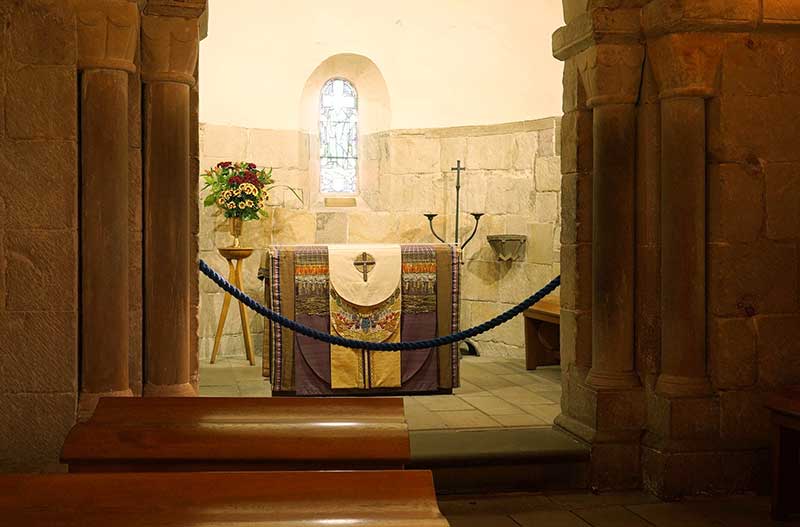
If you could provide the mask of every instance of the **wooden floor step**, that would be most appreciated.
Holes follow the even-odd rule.
[[[410,455],[409,439],[402,398],[194,398],[175,397],[171,398],[102,398],[89,421],[77,424],[70,432],[62,450],[62,462],[68,464],[71,472],[120,471],[299,470],[338,469],[399,469],[408,462]]]
[[[9,527],[201,527],[249,526],[254,527],[329,525],[444,527],[448,525],[438,508],[430,471],[347,471],[305,472],[288,472],[104,473],[84,474],[0,475],[0,524]]]
[[[588,447],[565,433],[549,428],[504,428],[506,429],[412,431],[410,435],[411,441],[411,461],[407,467],[432,470],[437,491],[441,494],[455,493],[586,489],[588,484],[588,463],[590,451]]]

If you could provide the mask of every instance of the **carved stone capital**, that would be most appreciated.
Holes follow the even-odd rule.
[[[83,69],[111,69],[135,72],[134,58],[138,42],[139,28],[139,12],[136,4],[125,0],[76,0],[78,47],[78,68]]]
[[[207,4],[207,0],[148,0],[144,12],[147,15],[169,16],[173,17],[192,18],[197,19],[206,10]]]
[[[648,42],[648,52],[654,75],[659,91],[660,98],[685,97],[696,97],[711,98],[717,91],[717,82],[725,36],[708,33],[681,33],[665,35]]]
[[[193,85],[195,81],[194,72],[198,56],[199,30],[197,19],[157,16],[143,16],[142,21],[142,77],[145,82],[176,82]]]
[[[640,45],[620,44],[601,44],[589,48],[576,57],[577,68],[587,92],[587,107],[592,107],[609,104],[635,104],[638,98],[641,80],[644,57],[644,48]]]
[[[588,10],[570,19],[566,26],[559,28],[552,36],[553,55],[560,60],[565,60],[595,45],[604,44],[638,44],[641,35],[640,8],[617,8],[613,9],[602,7]]]
[[[649,36],[655,36],[668,33],[713,31],[721,32],[726,31],[734,32],[751,31],[758,27],[761,14],[760,0],[710,0],[706,1],[688,0],[654,0],[642,9],[642,24],[645,34]]]

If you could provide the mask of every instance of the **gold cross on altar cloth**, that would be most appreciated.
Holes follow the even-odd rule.
[[[354,266],[362,273],[364,282],[367,282],[368,278],[368,273],[370,273],[376,264],[375,259],[369,253],[363,252],[354,262]]]

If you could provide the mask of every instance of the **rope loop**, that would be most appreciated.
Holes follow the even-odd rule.
[[[254,311],[272,321],[305,336],[327,343],[348,348],[370,351],[403,351],[422,350],[452,344],[479,335],[496,327],[510,320],[538,302],[560,285],[560,274],[538,291],[520,303],[490,320],[472,328],[448,335],[417,341],[388,343],[384,342],[377,343],[345,338],[320,331],[298,323],[267,308],[229,282],[200,259],[199,264],[200,271],[225,291]]]

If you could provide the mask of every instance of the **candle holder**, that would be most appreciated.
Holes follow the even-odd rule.
[[[465,170],[465,167],[461,165],[461,161],[457,160],[456,166],[451,169],[457,173],[456,181],[455,220],[454,244],[459,247],[459,242],[460,228],[459,224],[460,216],[460,190],[461,186],[460,177],[461,171]],[[466,240],[460,245],[460,249],[464,249],[468,243],[472,240],[477,232],[479,222],[484,213],[478,213],[474,212],[470,213],[474,220],[474,224],[472,232]],[[441,243],[447,243],[435,230],[433,224],[433,220],[439,215],[435,213],[427,213],[423,215],[428,219],[431,232]]]
[[[456,182],[455,221],[454,244],[462,250],[470,243],[475,236],[477,232],[480,220],[484,213],[473,212],[469,214],[474,218],[473,228],[471,233],[464,242],[459,245],[460,227],[459,223],[460,217],[460,194],[461,184],[460,177],[461,171],[466,169],[461,165],[461,161],[457,160],[456,166],[451,169],[457,173]],[[424,215],[428,220],[430,229],[435,238],[443,243],[447,243],[444,238],[437,233],[433,225],[433,220],[439,215],[435,213],[425,213]],[[465,339],[464,343],[467,347],[467,351],[461,351],[462,355],[467,355],[480,356],[478,349],[474,342],[470,339]],[[459,263],[464,264],[463,258]]]
[[[472,232],[469,236],[459,247],[463,250],[469,242],[475,237],[478,228],[479,222],[484,213],[469,213],[474,219],[474,224]],[[427,213],[423,215],[428,219],[431,232],[437,240],[443,243],[447,243],[435,230],[433,224],[433,220],[439,215],[435,213]],[[456,231],[455,244],[458,244],[458,231]]]

